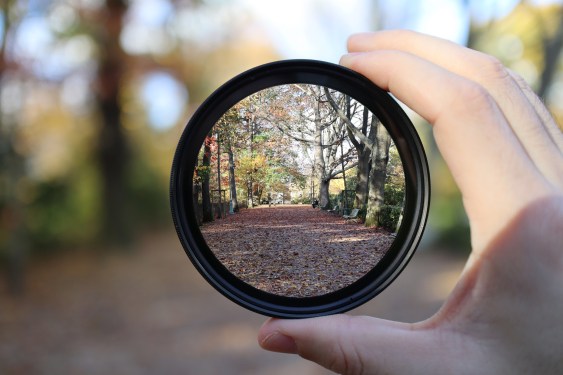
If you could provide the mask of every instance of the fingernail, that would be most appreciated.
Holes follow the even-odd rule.
[[[284,353],[295,354],[297,353],[297,347],[294,339],[281,333],[278,331],[274,331],[268,335],[262,340],[260,341],[260,345],[263,349],[271,351]]]
[[[357,58],[358,56],[362,54],[363,53],[350,53],[343,55],[340,59],[339,64],[344,66],[349,67],[353,60]]]

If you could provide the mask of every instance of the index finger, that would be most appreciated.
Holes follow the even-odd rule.
[[[537,167],[553,185],[563,188],[563,161],[561,157],[563,150],[563,135],[551,117],[545,115],[545,108],[538,101],[533,99],[535,95],[524,81],[501,64],[496,58],[443,39],[406,30],[390,30],[381,32],[358,34],[349,38],[348,47],[351,52],[363,52],[377,50],[396,50],[410,53],[439,66],[455,74],[473,81],[487,90],[505,116],[508,124],[527,153]]]
[[[502,112],[494,100],[482,86],[419,57],[406,52],[389,50],[379,50],[374,52],[356,53],[343,56],[341,64],[359,72],[384,89],[389,91],[432,124],[437,144],[447,163],[462,193],[465,207],[472,225],[472,239],[474,248],[483,246],[499,229],[500,225],[513,217],[518,211],[529,203],[552,193],[550,186],[536,169],[511,130]]]

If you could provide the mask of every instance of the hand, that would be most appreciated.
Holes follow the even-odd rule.
[[[268,320],[259,331],[259,343],[266,350],[298,354],[336,372],[352,374],[563,374],[563,134],[546,109],[524,81],[491,57],[444,40],[407,31],[387,31],[378,33],[355,35],[348,40],[349,54],[342,57],[341,64],[359,72],[392,94],[431,123],[436,142],[461,191],[471,230],[472,252],[457,285],[438,313],[423,322],[408,324],[367,317],[333,316],[301,320]]]

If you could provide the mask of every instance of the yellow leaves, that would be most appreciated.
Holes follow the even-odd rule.
[[[65,109],[60,102],[57,87],[34,86],[32,90],[26,91],[22,104],[21,111],[14,143],[17,152],[29,160],[31,178],[42,181],[52,180],[66,175],[78,162],[86,157],[86,146],[93,137],[95,128],[91,119],[85,117],[79,118]]]
[[[237,167],[235,170],[236,177],[243,180],[247,178],[246,176],[252,175],[255,180],[259,179],[264,177],[266,172],[267,164],[267,160],[264,154],[245,155],[244,154],[238,158]]]
[[[521,75],[532,87],[537,88],[545,58],[544,41],[553,38],[560,21],[560,14],[559,7],[554,5],[542,7],[534,6],[524,3],[516,6],[509,15],[486,26],[477,25],[473,32],[474,43],[471,47],[497,57],[506,65]]]

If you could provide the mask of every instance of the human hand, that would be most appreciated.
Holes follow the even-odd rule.
[[[377,33],[354,35],[348,42],[349,54],[341,58],[341,64],[359,72],[392,94],[432,124],[436,142],[460,189],[471,228],[472,252],[455,288],[440,310],[427,320],[412,324],[388,321],[369,317],[333,316],[300,320],[269,319],[259,331],[259,344],[266,350],[298,354],[336,372],[350,374],[563,374],[563,165],[563,134],[542,103],[523,80],[491,57],[444,40],[408,31],[386,31]]]

